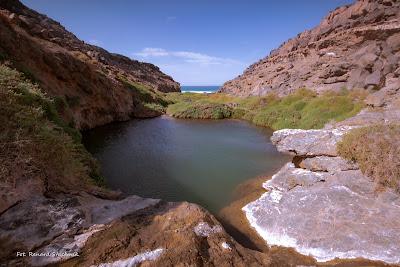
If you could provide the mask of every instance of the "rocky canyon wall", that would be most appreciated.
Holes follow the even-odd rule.
[[[171,92],[180,90],[180,85],[170,77],[163,73],[154,65],[133,60],[121,55],[110,53],[99,47],[88,44],[80,40],[57,22],[28,8],[16,0],[0,0],[0,60],[12,62],[12,66],[25,73],[27,77],[38,83],[51,96],[65,99],[69,108],[64,111],[64,119],[73,122],[77,128],[82,129],[90,128],[117,120],[125,120],[131,117],[145,117],[153,115],[143,107],[143,101],[140,92],[128,87],[126,81],[143,86],[154,92]]]
[[[220,91],[240,96],[257,95],[264,95],[274,91],[279,95],[286,95],[299,88],[305,87],[320,92],[327,90],[339,90],[343,88],[354,89],[352,88],[376,89],[393,86],[399,83],[398,78],[400,74],[399,62],[400,54],[400,2],[395,0],[382,0],[378,1],[366,0],[359,0],[352,5],[340,7],[328,14],[316,28],[304,31],[281,45],[278,49],[271,51],[270,55],[253,64],[246,69],[243,74],[224,84]]]

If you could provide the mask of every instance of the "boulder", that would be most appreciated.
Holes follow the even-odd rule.
[[[343,135],[354,127],[350,126],[345,126],[331,130],[325,130],[327,129],[316,130],[285,129],[274,132],[271,138],[272,143],[277,147],[278,151],[302,157],[319,156],[337,156],[336,145]]]

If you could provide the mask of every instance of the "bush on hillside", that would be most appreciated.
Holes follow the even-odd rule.
[[[318,96],[312,91],[305,89],[300,89],[290,95],[280,98],[273,94],[261,97],[252,96],[245,98],[240,98],[222,94],[170,94],[167,96],[173,104],[168,107],[167,113],[178,118],[207,119],[218,119],[229,118],[242,119],[250,121],[257,125],[271,128],[275,130],[285,128],[300,128],[304,129],[321,128],[327,123],[331,121],[340,121],[352,116],[359,112],[363,106],[361,99],[360,94],[354,94],[345,90],[339,93],[329,92],[322,95]]]
[[[345,135],[337,147],[339,155],[344,158],[358,163],[363,173],[371,178],[381,185],[395,189],[398,192],[400,192],[400,125],[375,125],[354,129]]]
[[[47,186],[47,190],[62,190],[75,186],[84,186],[91,183],[91,177],[98,183],[102,182],[96,163],[80,143],[80,137],[79,132],[63,123],[57,113],[56,102],[45,95],[38,86],[25,79],[22,74],[4,65],[0,65],[0,172],[0,183],[15,183],[20,179],[41,179]]]
[[[143,84],[137,82],[131,81],[126,78],[120,75],[117,79],[128,88],[134,91],[138,98],[138,102],[148,103],[152,103],[160,105],[166,107],[166,106],[171,103],[167,101],[163,95],[163,94]]]
[[[290,95],[279,99],[274,100],[261,109],[253,118],[253,122],[258,125],[267,126],[273,129],[294,128],[306,129],[321,128],[327,123],[331,121],[341,121],[358,113],[363,106],[361,102],[353,99],[347,91],[339,93],[328,92],[319,96],[310,90],[302,89]]]
[[[178,103],[168,107],[167,113],[172,115],[177,118],[192,119],[219,119],[230,118],[232,114],[232,109],[228,106],[224,104],[210,103],[196,103],[192,104],[184,103]]]

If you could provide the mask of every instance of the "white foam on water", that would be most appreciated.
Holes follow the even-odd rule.
[[[213,93],[213,91],[209,91],[205,90],[203,91],[189,90],[184,90],[186,91],[182,91],[182,93],[198,93],[200,94]]]

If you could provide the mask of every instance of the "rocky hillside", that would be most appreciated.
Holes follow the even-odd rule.
[[[151,64],[138,62],[121,55],[110,53],[99,47],[87,44],[77,38],[57,22],[28,8],[17,0],[0,0],[0,61],[10,61],[14,67],[21,71],[32,80],[38,82],[44,91],[52,97],[58,97],[69,106],[63,110],[63,117],[80,129],[90,128],[116,120],[124,120],[130,117],[142,117],[153,116],[158,114],[144,104],[160,102],[155,95],[159,92],[179,91],[179,84],[170,77],[161,72],[158,67]]]
[[[255,95],[264,95],[270,92],[275,92],[281,95],[286,95],[299,88],[306,87],[319,92],[326,90],[337,90],[345,87],[349,89],[355,88],[376,89],[384,87],[392,87],[400,73],[399,63],[400,55],[400,2],[396,0],[360,0],[351,5],[338,8],[327,15],[317,27],[303,32],[284,43],[277,49],[272,51],[269,55],[246,69],[243,74],[232,80],[225,83],[220,91],[240,96]]]

